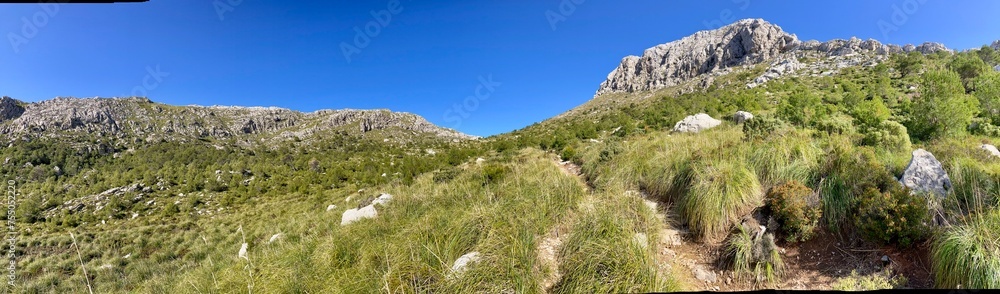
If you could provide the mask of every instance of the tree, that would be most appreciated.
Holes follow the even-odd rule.
[[[1000,125],[1000,74],[994,72],[979,76],[972,82],[973,94],[979,100],[981,111],[980,116],[989,120],[994,125]]]
[[[930,70],[923,75],[920,97],[916,98],[910,111],[908,128],[913,136],[920,139],[928,139],[947,136],[957,135],[965,132],[973,117],[978,111],[979,105],[978,101],[970,95],[965,94],[959,74],[949,70]]]
[[[922,68],[925,57],[921,53],[914,51],[904,55],[896,55],[896,66],[900,73],[902,77],[906,77],[914,73],[916,73]]]
[[[967,93],[972,91],[971,82],[982,74],[991,72],[992,70],[984,61],[977,56],[970,53],[963,53],[957,55],[948,63],[948,67],[960,75],[962,84],[965,88]]]

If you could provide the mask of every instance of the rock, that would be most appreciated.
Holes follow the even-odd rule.
[[[994,68],[995,71],[1000,71],[1000,65],[999,65],[995,67]]]
[[[648,247],[648,238],[646,234],[642,233],[635,233],[633,237],[633,241],[637,244],[644,249]]]
[[[900,181],[903,185],[910,188],[913,192],[922,193],[929,193],[942,199],[948,192],[952,186],[950,179],[940,163],[931,153],[922,149],[918,149],[912,152],[912,158]]]
[[[20,105],[22,102],[6,96],[0,98],[0,122],[2,122],[14,119],[20,116],[25,112],[25,108]]]
[[[392,200],[393,196],[389,194],[385,193],[384,193],[372,201],[371,205],[375,205],[376,204],[385,206],[386,205]]]
[[[735,122],[738,123],[742,123],[750,119],[754,118],[754,116],[752,113],[744,111],[737,111],[733,117]]]
[[[695,115],[686,117],[685,119],[676,123],[672,131],[683,132],[692,132],[696,133],[705,130],[715,127],[721,124],[720,120],[715,119],[708,115],[703,113],[700,113]]]
[[[667,228],[669,229],[662,230],[662,243],[669,247],[673,247],[682,245],[683,240],[681,236],[681,232],[677,230]]]
[[[277,233],[273,235],[271,235],[273,236],[269,239],[268,244],[270,244],[274,242],[283,238],[283,234],[281,233]]]
[[[377,211],[373,205],[369,205],[364,207],[360,208],[349,209],[343,213],[341,223],[342,226],[347,225],[360,220],[364,219],[368,219],[377,217]]]
[[[796,58],[787,58],[774,62],[771,66],[765,73],[758,77],[752,82],[747,84],[747,88],[753,88],[762,85],[771,80],[796,72],[804,67]]]
[[[327,207],[326,211],[328,211],[328,212],[333,210],[337,208],[337,206],[333,204],[332,204]]]
[[[243,258],[241,259],[249,260],[247,251],[248,249],[248,243],[246,243],[244,242],[239,250],[238,254],[238,258]]]
[[[1000,40],[999,40],[992,42],[991,48],[995,50],[1000,50]]]
[[[706,269],[701,265],[697,265],[692,269],[696,278],[701,281],[708,283],[715,283],[718,279],[717,274],[714,272]]]
[[[989,153],[991,156],[996,157],[1000,157],[1000,151],[996,146],[988,144],[984,144],[980,146],[980,148]]]
[[[476,164],[481,164],[486,161],[485,159],[481,158],[477,158],[475,161]]]
[[[456,260],[451,268],[451,275],[459,275],[465,272],[469,265],[476,262],[480,260],[480,253],[474,251],[461,256]]]
[[[642,56],[629,56],[624,58],[618,67],[610,73],[597,92],[597,95],[619,92],[632,92],[653,90],[676,85],[691,78],[720,69],[762,62],[794,48],[798,41],[794,35],[786,33],[779,27],[760,19],[744,19],[715,30],[702,31],[676,41],[656,46],[645,50]]]

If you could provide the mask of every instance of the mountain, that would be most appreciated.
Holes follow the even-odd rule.
[[[652,91],[680,84],[696,77],[737,67],[758,64],[784,57],[809,54],[824,57],[866,55],[886,56],[890,54],[915,51],[927,54],[948,49],[939,43],[925,43],[918,46],[909,45],[901,46],[881,43],[875,40],[862,40],[855,38],[847,40],[838,39],[821,43],[817,41],[800,41],[795,34],[787,33],[778,26],[761,19],[744,19],[718,29],[701,31],[687,37],[646,49],[641,56],[625,56],[618,67],[612,71],[598,89],[596,95],[625,92]]]
[[[388,140],[405,141],[418,135],[445,141],[469,140],[476,137],[434,125],[418,115],[386,110],[323,110],[307,113],[276,107],[194,106],[176,106],[156,103],[146,98],[59,98],[31,103],[27,103],[4,96],[0,101],[0,137],[8,141],[36,138],[56,138],[70,142],[84,142],[90,140],[110,141],[127,145],[139,142],[211,140],[229,141],[244,146],[294,140],[307,142],[316,137],[331,133],[359,136],[378,131]]]

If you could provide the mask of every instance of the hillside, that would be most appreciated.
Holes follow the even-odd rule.
[[[416,115],[379,110],[328,110],[304,113],[280,108],[171,106],[140,98],[57,99],[35,103],[0,98],[1,170],[18,190],[17,287],[7,292],[271,293],[276,292],[361,293],[383,292],[594,293],[775,289],[1000,288],[1000,184],[1000,72],[1000,41],[976,50],[954,51],[935,43],[900,46],[856,39],[805,42],[764,20],[750,19],[646,49],[641,56],[626,56],[588,102],[558,116],[517,131],[486,138],[476,138],[435,126]]]

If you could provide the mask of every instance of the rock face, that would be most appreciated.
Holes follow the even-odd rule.
[[[996,40],[998,41],[994,41],[991,45],[991,49],[992,48],[995,50],[1000,50],[1000,40]]]
[[[744,111],[738,111],[734,114],[733,118],[736,123],[743,123],[748,120],[749,120],[755,117],[752,113]]]
[[[705,130],[715,127],[721,124],[720,120],[715,119],[708,115],[703,113],[700,113],[695,115],[689,116],[675,124],[673,131],[680,132],[692,132],[696,133]]]
[[[463,140],[476,138],[456,131],[435,126],[421,117],[413,114],[380,110],[323,110],[307,113],[276,107],[194,106],[174,106],[155,103],[145,98],[60,98],[32,103],[26,103],[4,96],[0,101],[0,138],[12,139],[42,137],[56,137],[72,143],[74,136],[86,137],[92,135],[103,137],[105,142],[116,141],[131,143],[139,141],[154,142],[163,140],[184,142],[208,138],[217,139],[228,139],[244,145],[328,137],[331,133],[359,135],[378,130],[391,130],[408,135],[421,133],[447,140]]]
[[[928,193],[936,196],[942,198],[947,195],[952,186],[950,179],[940,163],[931,153],[922,149],[918,149],[912,152],[912,158],[900,181],[903,185],[918,193]]]
[[[775,61],[766,73],[752,83],[751,88],[778,77],[796,71],[803,67],[795,58],[786,58],[793,53],[814,53],[822,57],[846,57],[858,55],[873,55],[885,57],[894,53],[918,52],[926,54],[950,50],[940,43],[925,43],[918,46],[883,44],[875,40],[847,39],[837,39],[825,42],[813,41],[799,41],[795,35],[785,32],[778,26],[759,19],[744,19],[715,30],[701,31],[682,39],[646,49],[641,56],[626,56],[618,67],[612,71],[598,89],[596,95],[611,93],[649,91],[677,85],[700,75],[723,71],[734,67],[757,64],[768,61]],[[703,83],[702,87],[707,87],[708,83]]]
[[[699,75],[723,68],[762,62],[794,47],[797,40],[796,36],[783,32],[780,28],[761,19],[745,19],[712,31],[702,31],[677,41],[660,45],[647,49],[641,57],[629,56],[624,58],[618,68],[610,73],[607,80],[601,84],[597,94],[617,92],[630,92],[652,90],[670,86]]]
[[[1000,151],[996,146],[988,144],[984,144],[980,146],[980,148],[989,153],[991,156],[996,157],[1000,157]]]

